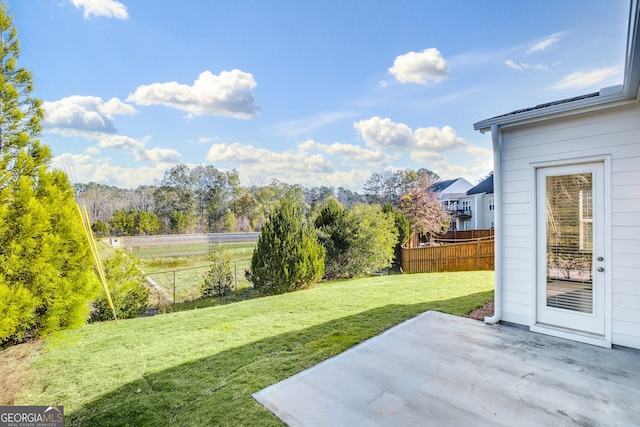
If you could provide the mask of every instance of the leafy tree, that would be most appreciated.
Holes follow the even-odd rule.
[[[221,250],[213,250],[210,254],[211,266],[204,276],[204,282],[201,291],[203,297],[213,297],[218,296],[222,297],[227,295],[231,290],[233,282],[233,275],[231,269],[229,256]]]
[[[117,234],[127,235],[132,234],[134,229],[136,216],[134,211],[131,209],[123,209],[116,210],[113,215],[109,221],[109,225],[112,230]]]
[[[104,269],[116,314],[119,319],[132,318],[145,312],[147,308],[149,292],[148,288],[144,285],[145,280],[141,272],[138,268],[134,257],[128,256],[123,250],[117,250],[114,255],[104,262]],[[112,312],[105,295],[99,297],[93,302],[94,308],[90,320],[94,322],[108,320],[112,319]]]
[[[193,177],[188,167],[183,164],[179,164],[165,173],[164,177],[158,188],[154,192],[154,199],[155,213],[164,224],[167,229],[180,232],[185,230],[191,226],[194,219],[195,211],[195,195],[193,181]]]
[[[114,212],[112,217],[109,220],[109,225],[112,231],[117,234],[127,235],[140,234],[153,234],[161,229],[162,227],[158,218],[153,212],[139,211],[136,209],[127,209],[123,208]]]
[[[74,200],[74,191],[66,175],[59,171],[49,169],[51,150],[36,139],[43,114],[40,101],[31,96],[33,86],[31,73],[18,65],[19,47],[16,29],[5,5],[0,2],[0,105],[0,271],[0,345],[20,342],[30,337],[40,337],[60,328],[76,326],[87,321],[89,306],[87,302],[98,292],[99,285],[93,270],[91,253]]]
[[[181,233],[185,232],[192,227],[193,223],[193,216],[184,212],[175,210],[171,214],[169,220],[170,228],[172,232]]]
[[[106,224],[100,220],[96,220],[91,226],[91,230],[95,233],[99,235],[104,235],[108,234],[109,230]]]
[[[235,215],[232,211],[228,210],[225,214],[223,218],[223,231],[226,232],[232,232],[236,230],[237,219]]]
[[[401,198],[399,208],[411,223],[411,233],[419,233],[428,237],[436,234],[440,234],[448,228],[451,220],[450,214],[447,212],[435,193],[431,190],[433,182],[425,188],[417,188]]]
[[[135,220],[135,229],[137,233],[142,234],[154,234],[159,231],[162,227],[160,223],[159,219],[153,212],[141,211],[136,211],[137,214]]]
[[[394,221],[398,235],[398,238],[395,249],[395,257],[397,263],[400,259],[401,249],[402,245],[407,242],[411,235],[410,223],[406,216],[402,212],[398,210],[393,208],[392,204],[386,204],[383,209],[383,212],[390,215],[394,218]]]
[[[314,284],[323,276],[325,251],[318,241],[314,232],[305,220],[299,203],[290,197],[285,197],[269,216],[267,223],[263,226],[262,231],[252,257],[250,270],[248,277],[256,289],[266,294],[278,294],[303,288]]]
[[[438,179],[438,175],[426,169],[423,168],[416,171],[410,169],[393,171],[374,172],[364,185],[365,193],[369,201],[383,205],[383,204],[390,203],[396,206],[399,202],[400,198],[418,188],[427,188],[428,185]]]
[[[319,235],[319,239],[326,251],[325,270],[325,278],[353,277],[368,274],[389,267],[394,257],[394,249],[397,242],[397,234],[393,216],[383,212],[378,205],[357,204],[351,210],[345,209],[335,198],[331,197],[325,201],[314,222]]]

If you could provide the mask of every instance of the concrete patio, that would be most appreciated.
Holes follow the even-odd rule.
[[[523,328],[506,325],[490,326],[478,321],[435,312],[426,312],[337,356],[254,394],[254,398],[290,426],[482,426],[562,426],[569,425],[592,426],[623,426],[640,425],[640,351],[624,348],[606,349],[533,333]]]

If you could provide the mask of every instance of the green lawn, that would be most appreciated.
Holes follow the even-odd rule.
[[[28,385],[15,403],[19,405],[64,405],[67,424],[81,426],[202,426],[206,425],[251,426],[281,425],[278,419],[251,398],[252,393],[288,377],[375,335],[402,321],[429,309],[463,315],[492,299],[493,272],[465,272],[383,276],[322,284],[313,289],[272,297],[253,299],[237,303],[152,317],[89,325],[55,334],[46,340],[46,346],[32,364]]]

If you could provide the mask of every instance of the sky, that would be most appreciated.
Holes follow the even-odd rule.
[[[293,185],[342,187],[358,192],[375,171],[427,168],[445,179],[463,177],[475,184],[493,169],[490,135],[474,131],[472,123],[526,107],[589,93],[622,83],[630,0],[396,0],[392,1],[370,0],[226,0],[7,0],[21,43],[20,65],[34,72],[35,96],[43,100],[46,114],[40,139],[54,151],[53,166],[66,171],[74,183],[94,182],[126,188],[157,184],[175,164],[212,165],[220,170],[238,170],[243,185],[264,185],[274,178]]]

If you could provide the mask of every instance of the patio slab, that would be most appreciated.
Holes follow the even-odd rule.
[[[585,426],[624,426],[640,424],[640,351],[626,348],[607,349],[533,333],[523,328],[507,325],[489,325],[470,319],[429,311],[405,322],[341,354],[254,394],[254,398],[290,426],[419,426],[423,425],[550,426],[578,425]]]

